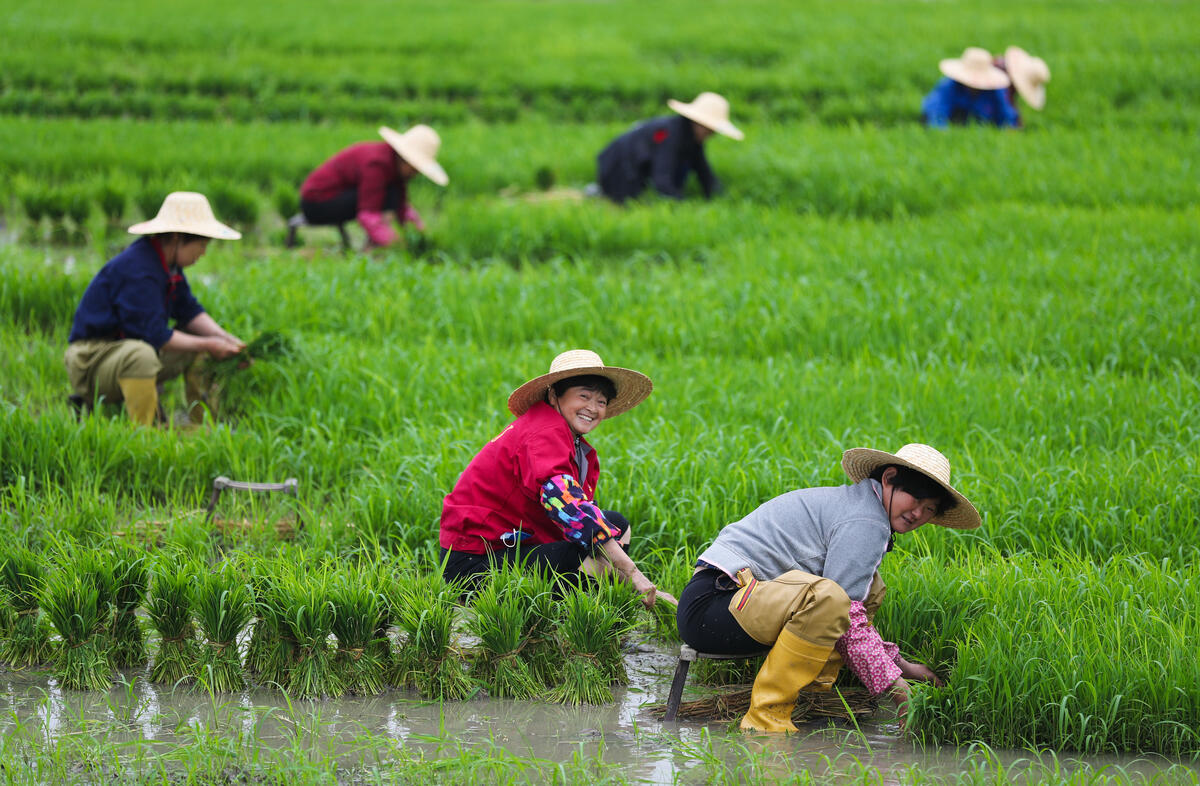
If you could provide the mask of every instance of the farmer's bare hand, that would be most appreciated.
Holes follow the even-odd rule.
[[[909,681],[913,681],[931,683],[936,686],[941,687],[945,684],[929,667],[923,664],[914,662],[910,662],[902,658],[898,658],[896,662],[900,669],[903,678]]]
[[[232,341],[224,337],[210,337],[206,343],[206,350],[209,354],[218,359],[223,359],[239,353],[244,349],[244,344],[239,345],[237,341]]]
[[[659,589],[656,593],[657,602],[665,602],[675,607],[678,607],[679,601],[671,594]]]
[[[904,729],[907,712],[907,706],[911,696],[911,689],[904,677],[899,677],[887,691],[889,697],[897,707],[897,717],[901,727]]]
[[[642,603],[648,608],[653,607],[656,601],[657,589],[655,585],[639,570],[635,569],[629,576],[630,582],[636,591],[642,595]]]

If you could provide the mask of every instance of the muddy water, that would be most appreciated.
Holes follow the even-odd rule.
[[[144,673],[126,675],[132,686],[119,686],[107,693],[64,692],[46,674],[0,672],[0,732],[7,733],[17,722],[48,740],[79,732],[82,725],[116,743],[142,738],[170,745],[185,728],[220,728],[230,735],[239,732],[266,745],[289,746],[301,735],[312,735],[322,750],[351,751],[364,733],[433,749],[451,743],[497,745],[517,756],[557,761],[603,753],[603,761],[620,766],[628,778],[651,783],[701,782],[711,776],[714,756],[731,772],[752,753],[767,758],[778,773],[852,771],[856,759],[899,777],[912,766],[931,776],[950,775],[979,764],[967,751],[950,748],[920,749],[906,740],[886,710],[857,730],[848,724],[814,723],[796,736],[726,734],[729,723],[664,722],[654,719],[649,708],[664,703],[676,660],[667,649],[645,647],[627,656],[630,686],[616,690],[613,705],[580,707],[482,698],[444,705],[424,702],[410,692],[393,691],[380,697],[286,703],[276,691],[256,690],[213,698],[188,691],[163,689],[147,684]],[[1085,763],[1095,770],[1112,764],[1150,779],[1172,763],[1158,758],[1087,757],[1079,760],[1064,755],[1057,760],[1061,772],[1069,772]],[[1014,776],[1027,766],[1029,753],[994,752],[994,759]],[[1196,781],[1197,768],[1173,769],[1170,780]]]

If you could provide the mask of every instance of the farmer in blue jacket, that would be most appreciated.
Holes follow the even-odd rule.
[[[714,132],[738,140],[745,138],[743,132],[729,122],[729,102],[717,93],[702,92],[691,104],[669,99],[668,106],[678,114],[655,118],[639,124],[610,143],[597,157],[598,185],[603,195],[618,203],[639,196],[650,183],[662,195],[677,199],[682,198],[689,173],[695,172],[706,199],[712,197],[719,190],[719,183],[705,156],[704,143]]]
[[[182,269],[194,264],[206,251],[209,239],[240,239],[240,233],[217,221],[206,198],[199,193],[175,192],[167,196],[155,219],[130,226],[129,233],[142,236],[107,263],[90,282],[76,310],[64,359],[75,401],[88,408],[98,397],[109,402],[123,402],[131,421],[150,426],[158,410],[158,382],[185,374],[189,405],[204,401],[204,386],[192,366],[202,352],[220,359],[239,353],[246,347],[242,341],[223,329],[194,297]],[[193,420],[202,415],[202,408],[193,407]]]
[[[932,128],[943,128],[951,124],[964,124],[975,122],[1002,128],[1016,128],[1020,126],[1019,115],[1006,92],[1011,83],[1010,75],[994,65],[992,56],[988,51],[978,47],[968,47],[961,58],[942,59],[939,63],[939,69],[944,76],[922,102],[923,123]]]

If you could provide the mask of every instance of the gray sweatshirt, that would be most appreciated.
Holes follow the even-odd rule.
[[[790,570],[800,570],[833,580],[845,590],[851,601],[865,601],[874,572],[879,567],[891,533],[890,524],[881,501],[882,487],[877,481],[865,479],[851,486],[805,488],[788,492],[764,503],[743,519],[723,527],[713,544],[697,558],[720,569],[731,576],[748,566],[758,580],[772,580]]]

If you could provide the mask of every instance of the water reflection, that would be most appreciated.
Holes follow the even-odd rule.
[[[728,734],[730,723],[662,723],[648,709],[664,702],[674,662],[672,654],[659,651],[630,655],[630,686],[614,690],[614,703],[599,708],[480,698],[443,705],[422,700],[412,692],[394,691],[382,696],[288,703],[278,691],[258,690],[217,697],[181,686],[164,687],[148,684],[145,673],[130,674],[106,693],[64,692],[52,677],[29,672],[0,674],[3,691],[0,734],[19,725],[52,743],[83,728],[116,744],[144,739],[164,744],[185,743],[195,734],[216,732],[279,747],[321,748],[335,755],[362,756],[357,741],[365,733],[427,750],[433,755],[456,744],[497,746],[516,756],[559,762],[598,756],[606,763],[619,766],[628,777],[648,783],[689,783],[715,779],[743,780],[849,771],[858,761],[879,768],[882,781],[900,780],[913,766],[931,775],[962,773],[969,750],[918,747],[900,735],[897,725],[885,715],[861,727],[824,721],[810,724],[796,736]],[[1155,757],[1083,757],[1093,771],[1111,764],[1150,777],[1171,763]],[[993,753],[995,763],[1019,770],[1029,753]],[[1060,772],[1069,772],[1078,765],[1068,756],[1055,763]]]

